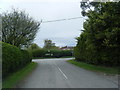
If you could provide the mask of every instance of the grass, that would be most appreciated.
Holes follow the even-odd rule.
[[[89,64],[82,62],[75,61],[74,58],[73,60],[69,60],[66,62],[68,62],[82,68],[93,71],[100,72],[108,74],[118,74],[118,68],[116,67],[110,67],[98,66]]]
[[[12,74],[5,79],[2,84],[2,88],[12,88],[21,80],[25,78],[25,76],[29,74],[37,65],[37,63],[33,62],[29,64],[20,70]]]

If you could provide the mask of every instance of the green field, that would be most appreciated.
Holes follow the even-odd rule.
[[[68,62],[82,68],[93,71],[100,72],[108,74],[118,74],[118,68],[116,67],[109,67],[99,66],[88,64],[83,62],[79,62],[74,60],[69,60],[66,62]]]
[[[13,88],[19,81],[23,79],[31,72],[32,72],[32,71],[37,65],[37,63],[33,62],[29,64],[20,70],[12,74],[5,79],[2,84],[2,88]]]

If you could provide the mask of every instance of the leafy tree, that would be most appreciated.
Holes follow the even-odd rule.
[[[29,46],[32,42],[35,37],[36,34],[39,28],[40,24],[40,23],[36,21],[31,17],[23,11],[19,11],[14,9],[12,11],[8,13],[6,12],[2,14],[2,41],[16,46],[18,47]]]
[[[47,49],[57,49],[59,48],[55,46],[55,43],[52,43],[52,40],[47,39],[45,40],[44,41],[44,48]]]
[[[120,59],[120,53],[119,55],[120,47],[120,19],[119,14],[120,16],[120,9],[117,7],[120,7],[120,2],[81,2],[82,14],[82,15],[87,17],[86,21],[84,23],[84,29],[81,35],[76,39],[78,40],[77,45],[75,48],[75,55],[76,59],[89,63],[97,64],[108,65],[110,66],[115,65],[113,66],[118,65],[118,63]]]
[[[29,50],[41,49],[40,48],[36,43],[34,43],[30,45],[28,49]]]

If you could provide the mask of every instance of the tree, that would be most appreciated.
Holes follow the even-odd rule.
[[[59,48],[55,46],[55,43],[52,43],[52,40],[47,39],[45,40],[44,41],[44,48],[47,49],[57,49]]]
[[[120,9],[117,7],[120,7],[120,2],[81,2],[82,14],[82,15],[87,17],[87,18],[83,25],[84,29],[81,35],[77,39],[77,45],[75,48],[75,57],[79,60],[86,61],[84,62],[95,64],[99,64],[112,66],[113,65],[118,65],[118,62],[120,62],[120,52],[119,54],[120,48],[120,16]]]
[[[40,49],[40,48],[36,43],[32,43],[28,49],[29,50],[33,50]]]
[[[8,13],[6,12],[2,14],[2,41],[16,46],[18,47],[29,46],[32,42],[33,41],[38,30],[40,25],[40,23],[36,21],[31,17],[23,11],[19,11],[15,9],[12,10],[12,11]]]
[[[107,47],[114,47],[119,46],[120,42],[120,35],[119,31],[120,33],[119,27],[120,29],[120,21],[119,23],[120,17],[119,18],[120,12],[120,10],[117,8],[120,6],[120,2],[108,2],[104,3],[96,2],[89,2],[88,5],[89,3],[88,7],[81,4],[81,7],[84,8],[83,10],[87,14],[85,15],[89,18],[86,21],[86,26],[84,23],[84,26],[85,30],[91,32],[91,36],[94,38],[95,42],[96,45],[100,47],[102,45],[106,46]],[[89,7],[90,6],[95,8],[92,10],[90,10],[86,11],[84,10],[86,9],[87,10]]]

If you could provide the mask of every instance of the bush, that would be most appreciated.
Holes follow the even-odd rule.
[[[29,53],[27,51],[23,50],[21,50],[15,46],[5,43],[2,42],[2,74],[3,78],[7,76],[11,73],[17,71],[17,70],[22,68],[23,67],[28,63],[31,62],[31,58]]]

